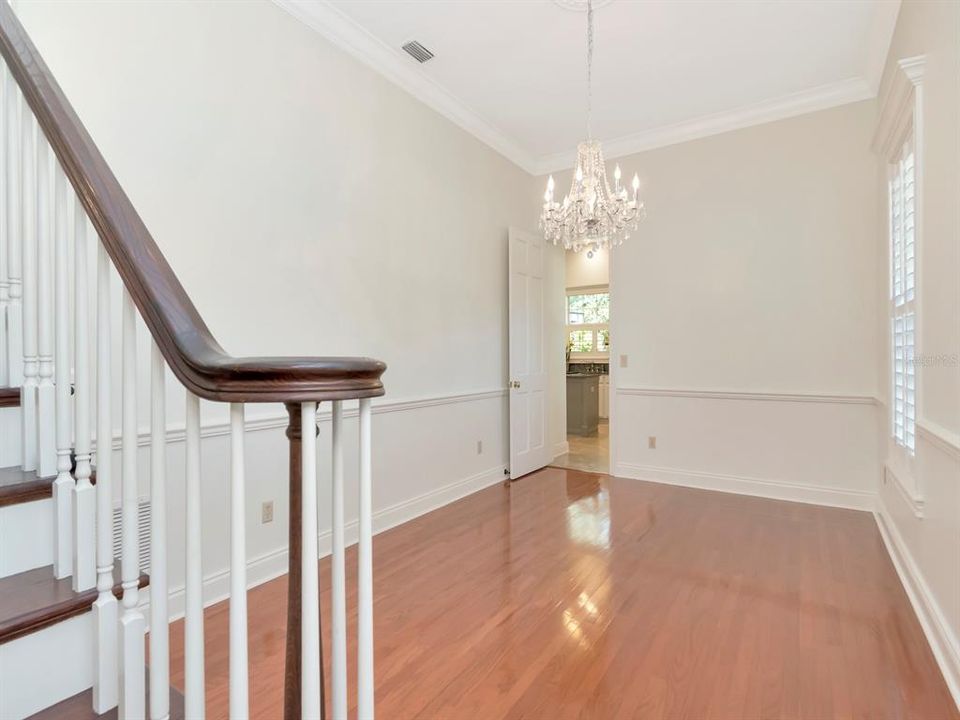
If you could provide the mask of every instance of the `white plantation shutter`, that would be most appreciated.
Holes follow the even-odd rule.
[[[891,176],[889,181],[891,257],[891,322],[893,385],[892,430],[895,441],[913,455],[915,448],[916,392],[916,370],[915,366],[916,328],[915,297],[916,293],[915,178],[915,163],[912,139],[907,139],[897,160],[891,167]]]

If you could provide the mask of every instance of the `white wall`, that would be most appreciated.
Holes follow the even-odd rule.
[[[381,528],[500,479],[506,462],[506,227],[534,228],[539,194],[531,177],[459,128],[334,47],[271,2],[22,2],[17,9],[34,41],[217,338],[234,355],[368,355],[387,361],[387,395],[374,416],[374,507]],[[282,407],[248,406],[254,429],[248,433],[248,551],[257,566],[251,580],[282,570],[286,535],[287,460]],[[224,504],[227,494],[226,407],[204,402],[204,571],[216,581],[228,563]],[[182,543],[182,443],[170,443],[171,537]],[[168,406],[171,426],[182,425],[184,396],[171,379]],[[259,502],[271,498],[277,503],[273,525],[259,525]],[[171,548],[171,587],[182,583],[182,550]],[[148,405],[143,382],[140,406],[141,427],[147,431]],[[148,492],[145,449],[141,492]],[[141,336],[141,359],[148,358],[146,338]]]
[[[628,174],[639,171],[647,215],[638,232],[611,253],[612,358],[615,392],[612,427],[616,472],[623,475],[861,507],[869,506],[877,477],[875,425],[872,399],[877,389],[876,348],[876,225],[875,160],[868,150],[874,122],[874,102],[863,102],[617,159]],[[648,436],[657,436],[657,449],[648,449]],[[627,355],[627,367],[620,367],[619,355]]]
[[[565,251],[566,271],[566,288],[572,288],[590,286],[605,285],[609,284],[609,273],[610,251],[603,249],[594,250],[593,258],[587,256],[587,251],[576,252],[570,251]]]
[[[960,361],[960,218],[956,209],[960,190],[960,90],[957,83],[957,69],[960,59],[960,4],[903,0],[881,85],[880,100],[883,108],[894,86],[898,60],[925,55],[926,63],[922,81],[922,119],[923,149],[920,206],[922,224],[918,238],[918,296],[919,328],[918,353],[931,361],[917,364],[918,403],[916,459],[905,473],[889,438],[890,371],[888,233],[878,233],[877,297],[881,351],[878,355],[881,403],[878,421],[880,460],[901,472],[881,485],[879,509],[886,539],[956,700],[960,706]],[[880,216],[885,219],[887,199],[885,158],[877,157],[877,193]]]

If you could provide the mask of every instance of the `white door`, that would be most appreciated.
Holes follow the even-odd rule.
[[[547,442],[547,378],[544,354],[545,339],[544,290],[544,243],[543,238],[511,228],[509,232],[509,365],[510,405],[510,477],[515,479],[547,465],[552,458]]]

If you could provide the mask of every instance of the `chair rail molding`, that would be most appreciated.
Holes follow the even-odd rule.
[[[960,463],[960,435],[954,433],[927,419],[918,418],[916,424],[918,436],[922,438],[938,449],[945,453],[956,461]]]
[[[620,387],[616,389],[616,395],[629,396],[675,397],[684,398],[726,400],[821,403],[874,405],[878,402],[874,395],[850,395],[828,394],[737,391],[723,391],[686,388],[662,388]]]
[[[448,395],[430,396],[412,399],[387,400],[372,403],[372,415],[377,415],[494,399],[505,398],[508,392],[504,389],[472,391]],[[246,419],[244,426],[246,432],[255,432],[287,428],[288,419],[286,413],[271,413]],[[201,425],[201,437],[205,439],[231,435],[229,418],[219,422],[208,422]],[[167,444],[181,443],[185,441],[185,422],[168,424],[165,432]],[[151,431],[145,427],[138,430],[138,447],[150,447]],[[357,404],[343,410],[343,418],[355,418],[360,414]],[[331,421],[332,414],[328,408],[317,413],[318,423],[327,423]],[[116,452],[121,449],[121,433],[115,430],[113,437],[113,448]]]

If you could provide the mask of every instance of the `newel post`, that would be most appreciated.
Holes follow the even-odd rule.
[[[302,573],[302,447],[301,402],[284,403],[288,414],[288,425],[286,433],[289,443],[289,478],[288,579],[286,650],[284,678],[284,720],[301,720],[301,693]],[[321,669],[320,686],[321,708],[321,718],[325,718],[325,696],[322,672],[322,640],[320,644]],[[319,605],[313,610],[320,617],[321,610]]]

